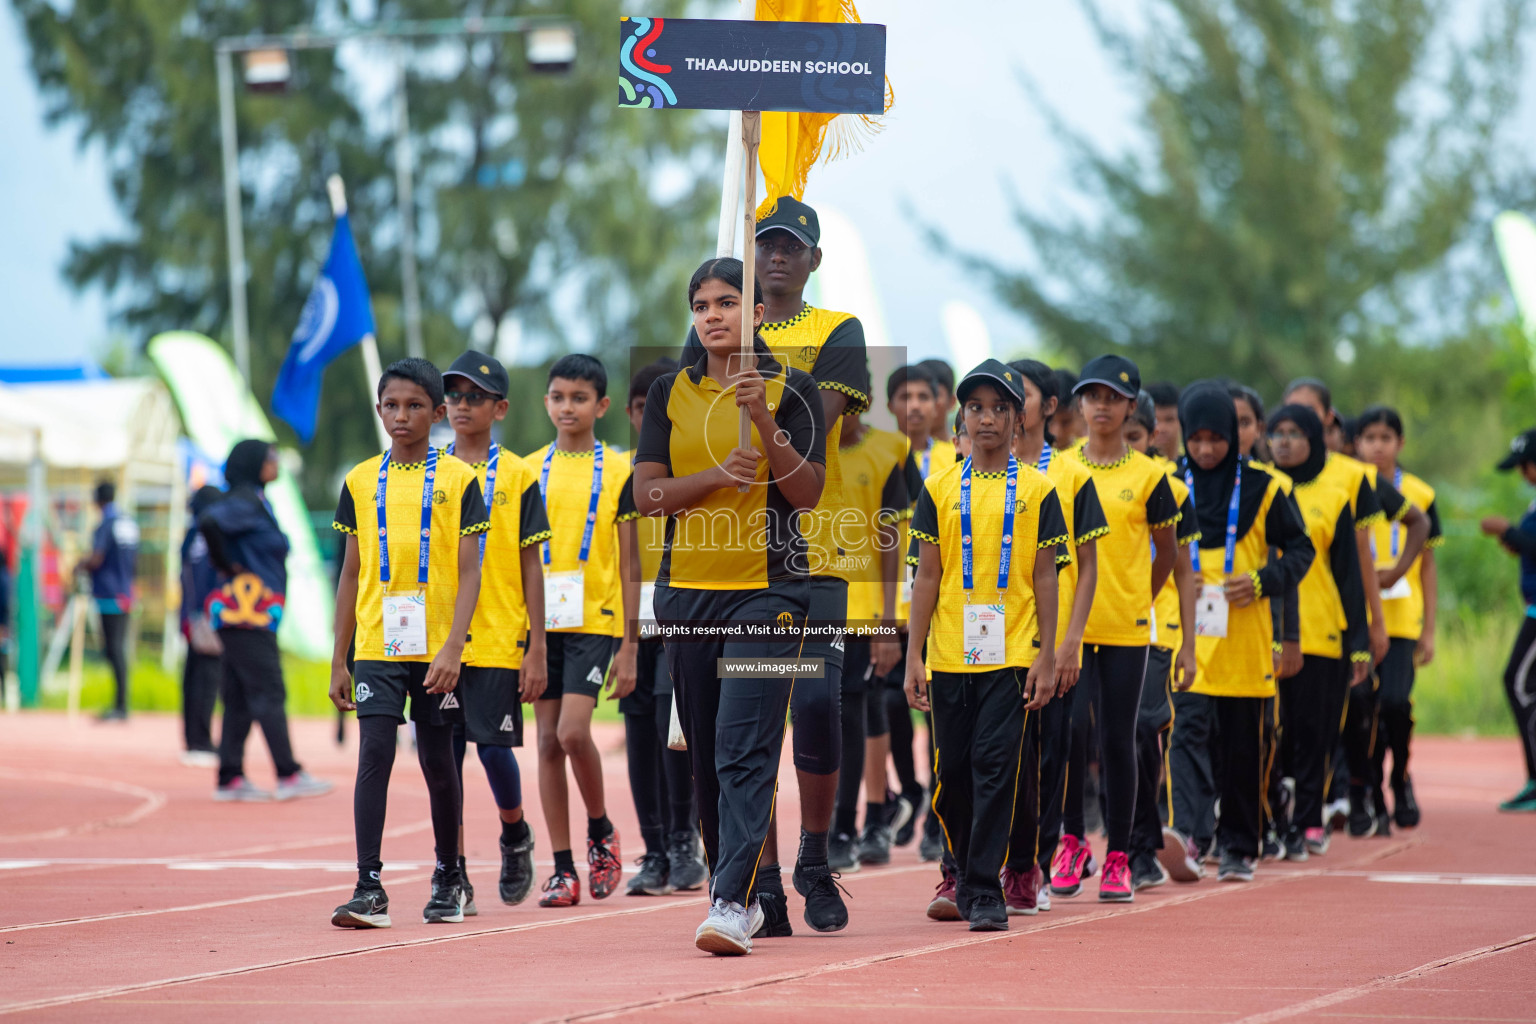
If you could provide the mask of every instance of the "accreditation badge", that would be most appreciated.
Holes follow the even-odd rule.
[[[915,568],[907,564],[904,569],[904,575],[899,587],[899,603],[906,606],[911,606],[915,574]]]
[[[967,665],[1003,665],[1006,660],[1006,613],[1003,604],[991,605],[966,604],[963,610],[963,630],[964,660]]]
[[[1397,600],[1411,598],[1413,594],[1412,587],[1406,574],[1391,587],[1383,591],[1381,596],[1383,600]]]
[[[638,618],[641,623],[656,622],[655,609],[655,595],[656,585],[652,583],[642,583],[640,589]]]
[[[424,591],[418,590],[413,592],[386,593],[382,599],[383,619],[384,656],[388,658],[420,657],[428,654],[426,615],[426,601]]]
[[[579,628],[584,624],[584,573],[580,571],[551,573],[545,575],[545,613],[547,630]]]
[[[1216,584],[1203,584],[1196,603],[1196,635],[1200,637],[1226,638],[1228,633],[1229,605],[1222,585]]]

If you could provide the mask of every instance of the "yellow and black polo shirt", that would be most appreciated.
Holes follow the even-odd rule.
[[[1156,637],[1152,645],[1166,650],[1177,651],[1183,641],[1183,627],[1175,574],[1171,573],[1154,601],[1154,613],[1157,625]],[[1201,538],[1200,530],[1186,483],[1178,477],[1176,464],[1165,460],[1158,461],[1168,471],[1168,480],[1180,509],[1180,517],[1175,529],[1176,541],[1180,548]]]
[[[425,603],[429,654],[388,660],[430,662],[449,637],[458,587],[460,537],[486,531],[490,524],[476,475],[468,465],[451,455],[437,458]],[[359,464],[346,475],[332,528],[357,537],[359,560],[356,611],[356,660],[384,660],[382,589],[380,577],[380,544],[375,508],[382,454]],[[385,499],[391,573],[390,591],[417,592],[421,513],[425,468],[424,462],[390,464]],[[466,644],[465,659],[472,657],[472,648]]]
[[[1330,453],[1317,479],[1338,487],[1350,495],[1351,510],[1357,530],[1364,530],[1372,527],[1386,515],[1377,483],[1375,468],[1341,453]],[[1396,516],[1400,511],[1395,507],[1390,514]]]
[[[1075,552],[1079,546],[1107,535],[1109,530],[1092,476],[1079,460],[1067,456],[1059,449],[1054,449],[1045,474],[1056,488],[1068,534],[1071,538],[1070,548],[1074,556],[1058,575],[1058,609],[1057,628],[1058,642],[1064,634],[1072,613],[1080,566]]]
[[[1350,495],[1335,484],[1320,477],[1294,487],[1292,495],[1306,525],[1316,556],[1297,589],[1301,653],[1338,660],[1348,654],[1366,661],[1370,658],[1353,515],[1350,510]],[[1357,621],[1351,624],[1344,595],[1351,595]]]
[[[758,331],[771,352],[782,364],[810,375],[819,390],[835,390],[848,396],[845,414],[860,414],[870,407],[870,389],[863,324],[851,314],[820,309],[806,304],[799,313],[787,320],[763,324]],[[826,426],[826,476],[822,496],[814,512],[804,513],[801,529],[806,539],[811,575],[848,578],[839,564],[833,524],[845,505],[839,443],[842,418]],[[691,327],[680,365],[692,366],[705,352]]]
[[[550,542],[550,561],[545,567],[546,574],[584,570],[584,596],[583,623],[581,627],[551,631],[621,637],[624,631],[616,523],[628,512],[621,500],[630,472],[630,461],[624,452],[604,443],[604,469],[592,542],[587,563],[583,567],[578,556],[590,505],[595,467],[594,450],[565,451],[555,447],[547,486],[546,509],[553,535]],[[537,486],[545,457],[552,445],[545,445],[524,457]]]
[[[1020,465],[1016,492],[1012,558],[1007,591],[998,592],[997,582],[1005,508],[1006,472],[972,472],[973,589],[968,596],[963,583],[960,499],[961,464],[953,464],[941,472],[936,469],[925,483],[914,510],[911,528],[914,550],[921,541],[937,545],[943,571],[927,643],[927,668],[932,672],[989,672],[1005,666],[966,664],[964,656],[964,610],[966,603],[1001,604],[1006,608],[1008,667],[1031,666],[1041,646],[1032,578],[1037,557],[1055,558],[1058,568],[1071,562],[1070,537],[1055,486],[1033,466]]]
[[[1385,626],[1389,637],[1417,640],[1422,636],[1425,598],[1422,581],[1422,555],[1415,559],[1406,576],[1411,592],[1408,597],[1383,601]],[[1430,549],[1443,545],[1444,537],[1436,505],[1435,490],[1415,474],[1403,472],[1400,492],[1405,502],[1423,510],[1430,519],[1430,531],[1424,547]],[[1397,530],[1400,545],[1404,542],[1405,532],[1399,521],[1408,509],[1406,504],[1396,517],[1373,524],[1371,538],[1374,546],[1375,568],[1391,568],[1398,562],[1391,549],[1392,530]]]
[[[800,531],[800,519],[774,482],[766,457],[758,462],[757,478],[744,494],[733,485],[714,491],[696,506],[667,517],[664,551],[657,569],[657,583],[679,588],[724,590],[765,589],[772,583],[808,576],[806,542]],[[656,380],[648,396],[635,463],[659,462],[674,479],[718,468],[738,444],[740,418],[733,385],[723,387],[707,374],[707,354],[693,364]],[[790,444],[807,462],[824,464],[826,457],[820,397],[813,377],[777,362],[759,340],[757,371],[766,381],[767,401]],[[754,425],[751,445],[761,452],[766,448]]]
[[[478,601],[472,623],[472,635],[475,639],[472,657],[466,657],[466,663],[481,667],[521,669],[529,627],[521,560],[522,549],[549,539],[552,534],[538,485],[538,473],[511,451],[503,448],[498,463],[496,489],[489,509],[490,527],[486,539]],[[484,495],[487,463],[482,461],[471,464]],[[534,579],[530,585],[541,586],[541,580]]]
[[[904,523],[910,519],[913,502],[923,483],[905,435],[868,427],[857,442],[840,448],[844,480],[845,513],[836,520],[836,543],[843,551],[843,564],[850,582],[847,619],[851,622],[880,620],[883,606],[882,552],[878,530],[881,525]],[[905,546],[898,547],[897,569],[901,573],[905,567]],[[898,544],[904,539],[901,530],[892,535]],[[899,587],[899,578],[891,582]]]
[[[1085,458],[1085,443],[1073,448],[1072,456],[1090,471],[1109,531],[1098,543],[1098,577],[1094,600],[1084,638],[1085,643],[1118,646],[1149,646],[1154,602],[1151,586],[1152,531],[1179,522],[1180,511],[1165,470],[1150,458],[1132,449],[1112,465],[1098,465]]]

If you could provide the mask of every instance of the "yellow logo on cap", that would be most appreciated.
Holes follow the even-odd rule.
[[[1012,377],[1010,372],[1005,371],[1005,376],[1004,374],[1006,380],[1011,381]]]
[[[798,218],[799,222],[803,225],[807,225],[807,218],[803,215]]]
[[[1129,376],[1127,372],[1121,372],[1118,377],[1124,382],[1129,383]]]
[[[488,374],[490,371],[488,366],[483,364],[478,368],[482,374]]]

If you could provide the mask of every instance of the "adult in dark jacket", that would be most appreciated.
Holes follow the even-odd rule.
[[[193,495],[190,503],[191,521],[181,547],[181,631],[188,644],[183,677],[183,716],[185,751],[181,760],[188,765],[217,764],[217,749],[212,739],[212,717],[220,689],[222,668],[222,646],[208,622],[205,607],[207,599],[219,584],[218,572],[209,556],[207,544],[196,522],[201,514],[224,496],[217,487],[204,486]]]
[[[215,799],[223,801],[286,799],[328,793],[332,784],[309,775],[293,758],[285,710],[286,692],[276,635],[284,611],[288,541],[279,526],[264,493],[264,486],[276,478],[278,467],[275,447],[266,441],[244,440],[235,445],[224,468],[228,493],[200,516],[198,523],[223,584],[208,597],[206,610],[224,648],[223,700],[225,709],[220,747],[220,764]],[[279,776],[275,792],[262,791],[244,778],[243,751],[253,721],[260,724]]]
[[[1507,696],[1523,746],[1528,780],[1522,791],[1500,805],[1500,810],[1510,812],[1536,812],[1536,502],[1532,502],[1516,525],[1503,517],[1487,517],[1481,523],[1482,532],[1498,539],[1504,547],[1519,558],[1521,595],[1526,606],[1525,615],[1506,669],[1504,679]],[[1527,482],[1536,485],[1536,427],[1524,432],[1512,442],[1510,452],[1497,466],[1502,472],[1517,468]]]

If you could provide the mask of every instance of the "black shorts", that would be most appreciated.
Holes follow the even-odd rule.
[[[613,659],[620,642],[618,638],[599,634],[550,632],[546,634],[548,677],[548,684],[540,700],[557,700],[568,693],[597,699],[611,669]]]
[[[671,696],[673,687],[662,640],[651,639],[638,642],[637,654],[637,685],[630,695],[619,700],[619,711],[626,715],[648,715],[654,713],[656,696]]]
[[[457,691],[464,709],[466,738],[476,744],[509,747],[522,747],[523,719],[520,695],[520,674],[518,670],[504,668],[471,666],[462,667]]]
[[[859,693],[874,689],[878,682],[873,678],[870,643],[867,639],[847,637],[845,641],[845,647],[841,688],[842,693]]]
[[[435,726],[459,724],[465,720],[462,701],[457,690],[442,694],[428,694],[425,689],[425,679],[430,663],[357,660],[353,670],[355,703],[357,716],[391,716],[399,723],[404,724],[407,695],[410,700],[410,720]]]

